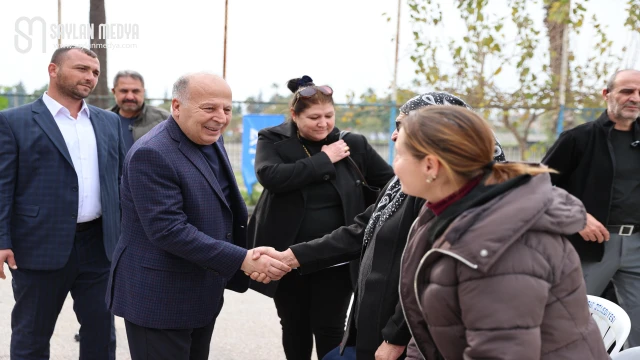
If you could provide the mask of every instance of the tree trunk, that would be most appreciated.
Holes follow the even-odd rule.
[[[110,94],[107,79],[107,55],[106,40],[100,34],[99,28],[101,24],[106,24],[105,1],[103,0],[90,0],[90,8],[89,21],[94,27],[95,34],[94,39],[91,39],[91,48],[97,55],[100,65],[100,73],[97,85],[91,96],[89,98],[89,102],[93,105],[104,109],[108,107],[110,102]]]
[[[559,85],[561,76],[563,45],[563,38],[564,32],[569,28],[565,22],[569,15],[568,12],[570,0],[545,0],[545,16],[544,23],[547,29],[549,42],[549,66],[551,71],[552,77],[553,107],[559,108]],[[551,130],[555,133],[557,127],[558,115],[557,111],[553,117]],[[567,80],[570,83],[568,75]]]
[[[521,125],[516,125],[510,118],[509,110],[505,108],[502,113],[502,123],[514,136],[518,144],[520,152],[520,160],[523,161],[527,160],[527,151],[529,150],[528,139],[529,131],[532,125],[538,118],[540,114],[528,111],[524,114],[520,115],[522,117],[516,123]]]

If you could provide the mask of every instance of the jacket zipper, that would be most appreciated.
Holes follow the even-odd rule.
[[[417,286],[417,278],[421,268],[429,255],[433,253],[438,252],[452,257],[473,269],[477,269],[478,265],[473,263],[457,254],[447,250],[437,249],[431,249],[424,255],[419,263],[415,274],[413,283],[414,287],[414,294],[416,298],[417,303],[421,313],[424,313],[424,311],[419,300]],[[419,218],[416,218],[410,228],[409,232],[407,236],[407,244],[409,243],[409,239],[412,233],[414,227]],[[425,355],[422,353],[420,348],[416,342],[417,350],[424,359],[426,359]],[[401,299],[400,303],[406,318],[406,312],[403,303]],[[408,326],[410,332],[413,338],[416,339],[410,326]],[[401,259],[401,263],[405,262],[404,261],[404,251]],[[400,284],[402,284],[402,280],[401,278]],[[402,278],[402,271],[400,275]]]
[[[414,292],[418,306],[421,312],[424,312],[418,297],[417,280],[418,275],[424,263],[428,256],[434,253],[438,252],[452,257],[466,265],[474,270],[478,268],[478,265],[473,263],[466,259],[452,252],[447,250],[437,249],[431,249],[424,255],[419,264],[416,271],[414,278]]]
[[[407,322],[408,328],[415,343],[415,337],[408,320],[406,311],[402,300],[402,296],[400,296],[400,304],[404,314],[405,314],[405,319]],[[414,221],[411,226],[408,233],[407,238],[407,245],[409,242],[409,240],[411,236],[413,229],[419,218],[419,215]],[[423,359],[426,359],[420,348],[416,342],[416,347]],[[400,292],[400,288],[402,285],[402,271],[400,271],[399,293]],[[406,252],[406,245],[405,247],[405,251],[403,251],[403,253],[401,257],[401,264],[404,263],[404,256]]]
[[[610,140],[611,134],[615,126],[615,125],[609,129],[607,136],[607,144],[612,162],[613,173],[612,176],[612,181],[611,185],[609,189],[610,194],[607,215],[605,224],[602,224],[606,227],[609,223],[611,207],[612,203],[613,191],[613,183],[615,178],[616,168],[616,162],[614,153],[612,145]]]

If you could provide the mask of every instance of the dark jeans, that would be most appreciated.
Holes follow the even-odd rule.
[[[293,271],[282,278],[275,294],[274,300],[282,327],[282,338],[285,355],[288,360],[300,360],[311,359],[314,334],[318,359],[322,359],[327,353],[340,344],[344,332],[346,316],[352,293],[349,266],[342,265],[323,270],[307,275],[301,275],[297,272]]]
[[[341,356],[340,353],[340,347],[337,347],[332,350],[324,356],[321,360],[356,360],[356,351],[355,346],[346,346],[344,352]]]
[[[107,308],[105,298],[110,265],[105,253],[101,226],[99,222],[94,226],[76,233],[74,245],[67,263],[62,269],[48,271],[23,269],[11,270],[14,296],[16,302],[11,315],[12,330],[10,351],[11,360],[35,360],[50,359],[50,339],[53,333],[57,319],[69,291],[74,301],[73,309],[81,326],[80,360],[115,360],[116,341],[113,316]]]
[[[156,329],[139,326],[130,322],[125,319],[125,324],[131,357],[131,360],[207,360],[209,356],[210,344],[215,323],[215,319],[205,327],[192,329],[180,329],[174,330]]]

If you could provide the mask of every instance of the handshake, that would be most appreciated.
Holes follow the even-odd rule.
[[[253,280],[266,284],[273,280],[278,280],[292,269],[300,266],[294,254],[290,249],[280,252],[271,247],[258,247],[247,251],[246,257],[242,264],[241,269],[248,276]]]

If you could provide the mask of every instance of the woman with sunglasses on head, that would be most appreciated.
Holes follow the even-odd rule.
[[[328,86],[316,86],[308,76],[289,81],[287,86],[294,94],[290,107],[291,119],[283,124],[260,131],[256,150],[255,167],[257,178],[264,189],[249,222],[248,233],[255,246],[271,246],[282,251],[293,245],[321,237],[344,225],[351,225],[355,216],[366,209],[363,182],[372,187],[382,187],[393,175],[392,169],[369,144],[364,136],[350,133],[345,134],[335,127],[335,110],[332,96],[333,90]],[[294,270],[279,281],[266,284],[252,283],[252,289],[273,297],[281,321],[283,346],[287,359],[295,360],[311,359],[314,335],[319,359],[340,343],[344,332],[346,314],[352,294],[352,284],[348,264],[342,264],[305,277]]]
[[[407,352],[407,359],[435,360],[442,359],[516,359],[520,360],[561,359],[602,360],[609,359],[598,327],[589,314],[586,291],[578,255],[566,237],[582,229],[586,221],[586,212],[581,202],[563,190],[552,186],[548,168],[520,163],[497,163],[493,161],[493,134],[486,120],[466,109],[440,106],[422,109],[405,117],[397,139],[394,169],[405,194],[429,200],[411,229],[401,263],[400,300],[413,338]]]
[[[324,359],[329,360],[353,359],[357,356],[357,360],[390,359],[404,359],[404,351],[411,337],[399,301],[398,288],[401,257],[410,227],[425,203],[423,199],[405,195],[400,189],[400,183],[395,176],[386,186],[378,200],[364,212],[356,217],[354,225],[342,227],[319,239],[304,243],[294,245],[282,253],[274,253],[269,249],[257,249],[253,251],[271,255],[298,269],[304,275],[346,261],[361,259],[357,285],[346,331],[342,343],[341,349],[334,349]],[[438,105],[450,105],[454,107],[469,107],[462,99],[445,92],[428,92],[411,99],[401,107],[391,139],[395,141],[404,118],[412,111],[429,106]],[[493,158],[497,161],[505,161],[502,149],[496,140]],[[251,277],[256,279],[257,273]]]

